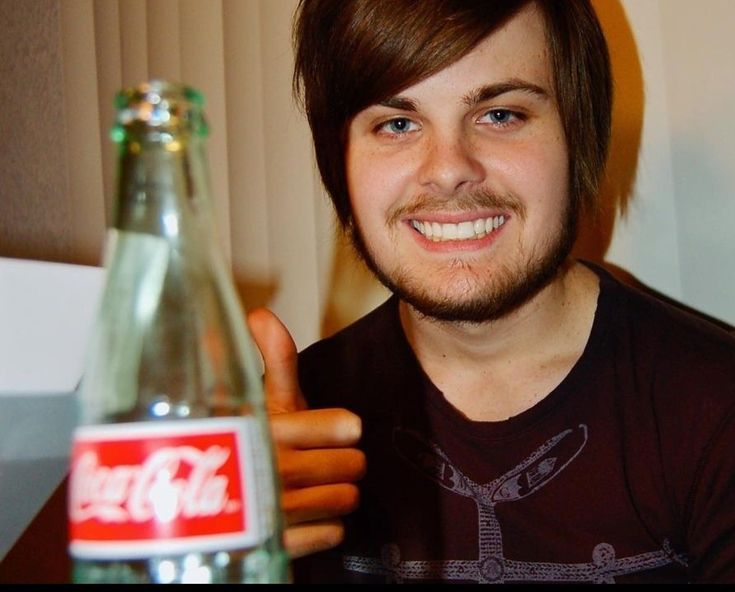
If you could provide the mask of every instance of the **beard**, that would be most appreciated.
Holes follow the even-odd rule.
[[[370,251],[357,223],[350,224],[347,231],[356,253],[384,286],[424,316],[442,321],[480,323],[497,320],[509,314],[530,300],[551,282],[556,277],[571,251],[576,239],[579,213],[568,199],[566,209],[560,220],[560,227],[541,247],[530,254],[521,268],[515,269],[505,266],[491,272],[493,277],[475,275],[475,280],[467,279],[467,296],[463,297],[440,294],[436,291],[421,285],[420,275],[408,273],[404,268],[397,268],[390,272],[380,265]],[[471,264],[457,258],[450,266],[463,269],[466,274],[473,273]]]

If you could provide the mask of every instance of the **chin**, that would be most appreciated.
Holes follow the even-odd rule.
[[[428,297],[405,291],[396,291],[399,297],[424,317],[432,318],[440,321],[478,323],[483,323],[498,320],[508,315],[533,298],[544,286],[534,290],[526,289],[510,292],[494,293],[486,294],[470,299]]]
[[[447,269],[446,281],[436,280],[438,273],[430,274],[434,279],[428,286],[424,280],[425,274],[399,266],[388,270],[377,262],[367,248],[359,232],[352,232],[352,243],[358,254],[383,285],[423,316],[443,321],[481,323],[498,320],[512,313],[530,301],[557,278],[569,255],[574,242],[577,218],[570,206],[564,218],[566,222],[548,244],[514,264],[513,268],[506,266],[489,270],[483,267],[482,273],[458,259]],[[452,284],[456,288],[448,291],[441,288]]]

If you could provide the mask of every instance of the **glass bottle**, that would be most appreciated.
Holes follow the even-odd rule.
[[[289,562],[283,546],[278,480],[267,420],[259,362],[228,267],[216,241],[204,143],[207,135],[202,94],[181,84],[155,80],[116,95],[117,120],[111,133],[119,148],[117,204],[105,251],[106,282],[78,396],[80,413],[72,447],[69,501],[70,550],[74,583],[289,582]]]

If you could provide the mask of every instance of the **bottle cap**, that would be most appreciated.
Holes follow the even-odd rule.
[[[177,82],[155,79],[132,88],[123,89],[115,96],[115,105],[117,112],[115,124],[111,132],[112,139],[116,142],[121,143],[134,138],[140,141],[163,143],[174,142],[191,135],[205,137],[209,131],[203,113],[204,98],[201,92],[193,88]]]

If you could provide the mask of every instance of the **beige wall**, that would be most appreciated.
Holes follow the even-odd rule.
[[[112,118],[112,94],[119,88],[155,76],[179,78],[203,90],[213,131],[209,148],[219,225],[247,306],[267,304],[289,324],[300,347],[346,324],[386,295],[335,238],[332,216],[314,171],[308,131],[290,96],[291,59],[289,29],[293,0],[0,0],[0,130],[3,142],[0,158],[0,255],[93,264],[100,261],[105,222],[113,200],[114,152],[106,134]],[[580,254],[612,264],[644,284],[716,318],[735,324],[735,276],[729,264],[735,259],[732,229],[735,225],[735,121],[729,107],[735,103],[735,36],[731,34],[735,5],[731,0],[702,0],[695,10],[683,0],[594,0],[610,41],[618,89],[610,173],[604,192],[609,212],[597,229],[587,228],[577,249]]]
[[[617,215],[614,235],[605,259],[620,265],[650,286],[700,311],[731,324],[735,324],[735,120],[731,112],[735,101],[735,3],[730,0],[703,0],[695,4],[682,0],[623,0],[622,4],[633,36],[644,83],[641,140],[636,160],[637,168],[626,215]],[[614,5],[613,0],[601,0],[598,5]]]
[[[21,2],[10,0],[0,0],[0,255],[65,261],[74,256],[74,237],[67,231],[71,224],[72,210],[67,191],[68,180],[66,160],[58,157],[66,152],[66,131],[63,96],[58,3],[48,0]]]

